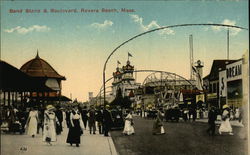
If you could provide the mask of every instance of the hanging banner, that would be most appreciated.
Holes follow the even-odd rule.
[[[226,70],[222,70],[224,71],[220,71],[219,74],[219,93],[220,97],[226,97],[227,93],[227,81],[226,72],[227,74]]]

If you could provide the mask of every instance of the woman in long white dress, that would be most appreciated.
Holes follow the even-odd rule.
[[[239,108],[237,107],[235,110],[235,119],[238,120],[239,120],[240,112]]]
[[[222,120],[221,124],[219,128],[219,134],[225,133],[229,133],[229,135],[233,135],[232,126],[231,128],[230,119],[230,114],[228,105],[224,105],[223,107]]]
[[[53,112],[54,108],[52,105],[48,105],[47,108],[47,110],[45,110],[44,115],[44,122],[43,137],[43,141],[48,143],[48,144],[52,145],[51,142],[55,142],[57,140],[56,133],[56,127],[57,119],[55,113]]]
[[[132,112],[130,111],[126,117],[125,120],[125,124],[123,132],[124,135],[130,135],[135,133],[133,125],[134,125],[133,121]]]
[[[33,108],[32,107],[30,113],[29,111],[29,116],[26,123],[25,128],[27,129],[27,133],[28,135],[33,137],[33,138],[35,137],[37,133],[38,117],[38,112]]]

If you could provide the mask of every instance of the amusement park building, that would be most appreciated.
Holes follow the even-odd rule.
[[[161,71],[150,71],[154,73],[152,73],[147,76],[142,84],[136,83],[135,79],[133,76],[134,70],[134,66],[130,66],[130,61],[127,61],[127,64],[121,68],[117,67],[115,72],[113,72],[113,77],[114,79],[112,83],[112,97],[114,100],[119,91],[120,91],[123,97],[128,96],[133,102],[138,107],[145,107],[143,108],[151,107],[155,107],[161,105],[175,105],[181,103],[186,105],[189,104],[195,104],[195,99],[196,95],[201,93],[201,90],[195,89],[197,82],[194,80],[188,80],[174,73],[167,72]],[[199,72],[202,72],[202,69],[200,68]],[[181,96],[181,102],[180,99],[180,95]]]
[[[205,90],[207,90],[208,93],[206,94],[207,96],[207,100],[206,100],[209,106],[212,105],[216,107],[221,107],[219,101],[219,72],[226,69],[226,65],[230,63],[236,62],[238,60],[232,60],[224,59],[222,60],[214,60],[210,71],[209,75],[203,78],[203,83]]]
[[[249,66],[249,62],[248,58],[249,56],[248,52],[246,52],[241,59],[229,60],[214,60],[213,63],[211,70],[209,75],[203,78],[204,86],[204,88],[208,91],[207,96],[207,102],[210,107],[212,105],[221,109],[224,104],[227,104],[234,108],[234,107],[238,107],[242,105],[244,98],[247,98],[248,90],[249,90],[248,85]]]

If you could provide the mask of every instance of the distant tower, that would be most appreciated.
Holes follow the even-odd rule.
[[[89,92],[88,95],[89,93],[89,102],[93,97],[93,92]]]
[[[204,65],[203,64],[199,59],[196,63],[195,67],[196,69],[196,82],[197,80],[196,86],[199,90],[203,90],[202,86],[203,86],[202,78],[203,76],[203,69]]]
[[[190,80],[194,80],[194,76],[193,65],[193,36],[191,35],[189,35],[189,40],[190,54]]]
[[[127,60],[127,62],[126,66],[123,66],[122,69],[123,74],[122,77],[122,92],[123,96],[131,96],[128,94],[131,94],[131,91],[134,91],[135,87],[134,88],[135,82],[135,80],[133,76],[134,68],[135,67],[131,65],[129,60]]]
[[[113,97],[115,97],[119,88],[122,78],[122,76],[121,67],[120,69],[117,65],[116,72],[113,72],[113,77],[114,81],[112,83],[112,91]]]

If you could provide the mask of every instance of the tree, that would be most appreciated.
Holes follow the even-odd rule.
[[[109,104],[113,107],[121,106],[119,107],[126,108],[130,108],[132,103],[129,97],[127,96],[123,97],[122,94],[121,90],[122,89],[118,88],[115,99]]]

